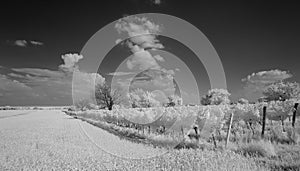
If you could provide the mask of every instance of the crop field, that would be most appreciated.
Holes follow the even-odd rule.
[[[249,161],[254,161],[254,166],[260,169],[281,170],[299,170],[300,162],[300,132],[299,111],[294,108],[294,101],[285,101],[287,102],[264,103],[241,105],[235,105],[213,106],[206,107],[202,106],[185,106],[165,108],[115,109],[111,111],[103,110],[93,110],[72,112],[66,111],[67,114],[102,129],[111,134],[134,143],[170,151],[177,153],[180,151],[188,154],[196,152],[196,154],[201,156],[205,152],[225,154],[236,155],[242,158],[248,158]],[[196,124],[199,133],[195,137],[193,129]],[[229,135],[228,133],[230,119],[232,120]],[[263,116],[265,112],[265,124],[263,124]],[[244,159],[242,159],[236,162],[239,163]],[[263,111],[264,105],[267,109]]]
[[[0,119],[0,170],[216,170],[257,170],[259,167],[250,159],[233,153],[229,151],[221,152],[181,149],[183,150],[171,150],[166,153],[163,149],[146,146],[117,138],[103,130],[81,121],[66,115],[60,110],[32,110],[24,111],[15,110],[13,111],[1,111],[0,116],[7,116]],[[104,151],[100,144],[91,140],[89,136],[93,136],[94,141],[98,137],[103,139],[112,140],[107,147],[116,150],[110,152]],[[132,159],[128,157],[115,154],[121,154],[128,155],[128,152],[134,152],[133,156],[137,158],[145,157],[141,159]],[[88,137],[83,130],[89,131]],[[153,156],[150,158],[144,158],[148,155]],[[126,146],[131,148],[132,149],[125,148]]]
[[[198,106],[162,108],[134,109],[95,110],[79,111],[66,111],[66,109],[35,108],[8,110],[0,110],[0,170],[299,170],[300,152],[299,142],[300,124],[298,117],[293,128],[289,119],[293,110],[293,101],[279,104],[269,104],[267,110],[267,118],[264,137],[261,137],[261,108],[264,104],[238,106],[216,106],[204,107]],[[234,113],[230,132],[228,145],[225,147],[228,123],[230,113]],[[193,125],[198,125],[199,139],[195,140],[188,136],[191,132]],[[124,118],[126,113],[128,117]]]

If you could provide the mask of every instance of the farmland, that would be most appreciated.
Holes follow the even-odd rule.
[[[85,121],[110,133],[117,136],[121,139],[125,139],[137,144],[143,144],[147,146],[156,147],[170,151],[177,149],[186,150],[191,148],[199,154],[206,150],[214,153],[217,152],[225,153],[230,152],[241,157],[249,157],[256,163],[256,167],[260,167],[278,170],[298,170],[299,166],[299,158],[300,154],[299,141],[300,126],[299,122],[293,123],[291,122],[299,116],[299,111],[294,109],[295,101],[285,101],[287,102],[265,103],[257,103],[259,104],[212,106],[207,107],[201,106],[184,106],[167,108],[133,109],[116,109],[111,111],[101,110],[93,110],[77,112],[66,112],[67,114],[72,115],[76,118]],[[194,124],[197,125],[199,139],[193,139],[190,134]],[[233,114],[230,134],[228,134],[228,126],[231,114]],[[263,125],[263,114],[265,113],[266,120]],[[158,116],[159,112],[163,116]],[[266,108],[265,112],[263,108]]]
[[[26,110],[24,115],[17,115],[25,112],[18,110],[12,111],[1,111],[0,116],[13,116],[0,119],[0,170],[162,170],[215,170],[216,168],[222,170],[256,170],[258,168],[252,160],[230,152],[220,152],[208,151],[204,152],[195,150],[173,150],[163,155],[160,155],[166,151],[161,151],[162,149],[150,147],[140,144],[132,143],[126,140],[122,140],[96,127],[66,115],[60,110]],[[99,146],[100,144],[90,139],[83,130],[87,130],[89,134],[95,141],[98,136],[104,137],[108,140],[110,149],[116,149],[109,153],[102,150]],[[114,154],[128,155],[128,150],[135,153],[130,156],[140,157],[144,156],[145,159],[131,159],[127,156],[118,156]],[[148,154],[153,158],[145,158]],[[124,148],[131,146],[132,149]],[[153,157],[154,155],[158,155],[158,157]]]

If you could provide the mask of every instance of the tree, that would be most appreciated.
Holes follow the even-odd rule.
[[[270,85],[263,91],[263,95],[265,96],[268,101],[284,101],[288,99],[294,98],[298,98],[299,96],[300,91],[300,87],[298,83],[294,82],[293,83],[289,82],[284,82],[280,81],[282,82],[277,82]]]
[[[169,96],[168,99],[168,103],[166,105],[167,107],[171,107],[179,105],[182,105],[182,98],[176,95],[171,95],[173,96]]]
[[[239,104],[249,104],[249,101],[248,100],[244,98],[240,98],[238,101]]]
[[[74,106],[75,104],[76,109],[82,110],[86,110],[87,109],[89,104],[89,100],[87,99],[80,99],[76,101],[75,100]]]
[[[160,102],[156,100],[154,94],[150,92],[142,90],[142,89],[139,88],[132,91],[128,94],[129,101],[132,107],[135,108],[139,107],[140,108],[146,108],[150,107],[159,106],[160,104]]]
[[[227,90],[223,89],[212,89],[208,91],[208,94],[202,97],[201,102],[202,105],[216,105],[225,104],[229,104],[230,102],[229,96],[231,95]]]
[[[122,100],[122,97],[119,90],[115,89],[112,89],[111,87],[104,83],[104,84],[101,85],[101,84],[96,85],[95,90],[95,96],[97,104],[108,108],[108,110],[112,110],[113,105],[118,104],[120,104]]]

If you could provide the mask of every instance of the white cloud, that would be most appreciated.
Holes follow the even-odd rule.
[[[115,72],[111,73],[107,74],[107,75],[116,76],[122,76],[136,74],[133,72]]]
[[[13,73],[9,73],[8,76],[16,78],[25,78],[25,76],[23,75]]]
[[[11,45],[22,47],[28,47],[28,45],[38,46],[42,46],[44,43],[39,41],[31,40],[14,40],[16,41],[7,40],[7,43]]]
[[[145,49],[160,49],[164,46],[156,38],[156,34],[158,34],[161,30],[160,26],[155,24],[146,18],[145,17],[141,18],[134,16],[129,16],[120,20],[116,23],[115,27],[119,33],[127,33],[129,39],[124,43],[129,47],[133,54],[131,58],[127,61],[127,65],[129,69],[137,68],[141,70],[145,70],[150,68],[153,69],[157,69],[161,68],[156,60],[163,61],[163,58],[160,56],[155,56],[153,57],[151,53]],[[121,40],[119,39],[116,41],[118,42]]]
[[[123,39],[118,39],[114,42],[117,44],[119,44],[122,40]]]
[[[16,40],[15,42],[14,40],[14,45],[21,47],[26,47],[28,44],[29,43],[25,40]]]
[[[156,5],[160,5],[162,2],[162,0],[152,0],[152,2]]]
[[[63,77],[64,75],[64,73],[57,71],[49,70],[49,69],[33,68],[13,68],[10,70],[17,72],[25,74],[29,74],[34,76],[47,77]]]
[[[44,44],[43,42],[31,40],[30,42],[32,45],[41,46]]]
[[[142,71],[150,68],[153,69],[159,69],[161,68],[157,62],[156,62],[155,58],[153,58],[149,51],[142,49],[133,54],[131,58],[128,60],[127,61],[127,67],[132,70],[132,69],[137,68]]]
[[[83,56],[78,54],[65,54],[61,56],[62,60],[63,58],[64,64],[63,64],[58,67],[64,71],[66,71],[73,72],[74,70],[78,70],[78,65],[76,64],[80,61],[79,60],[83,59]]]
[[[89,93],[89,99],[92,97],[90,93],[94,91],[94,84],[103,84],[105,80],[102,76],[96,73],[88,73],[80,72],[78,66],[75,64],[82,58],[78,55],[63,55],[68,57],[65,58],[65,64],[60,66],[61,70],[53,70],[37,68],[12,68],[10,73],[4,75],[0,75],[0,92],[2,95],[0,99],[0,105],[6,104],[9,105],[65,105],[72,104],[72,94],[73,72],[76,71],[80,77],[77,77],[79,81],[75,83],[75,87],[81,87],[81,89],[76,89],[75,88],[75,93],[79,94],[76,90],[79,90],[87,94]],[[75,67],[78,70],[74,70]]]
[[[252,73],[252,74],[247,76],[247,77],[241,80],[244,82],[260,84],[268,84],[273,83],[275,82],[284,80],[289,78],[293,76],[292,75],[286,71],[282,71],[278,69],[274,69],[276,70],[262,71],[256,73]]]
[[[158,55],[154,55],[156,56],[152,56],[158,61],[164,62],[165,60],[162,56]]]
[[[250,100],[254,101],[263,96],[262,92],[263,92],[266,87],[271,84],[279,81],[283,81],[284,80],[292,77],[292,74],[291,74],[286,71],[282,71],[278,69],[274,69],[276,70],[262,71],[255,73],[253,73],[242,79],[242,83],[243,81],[245,84],[242,91],[241,92],[241,96],[245,97]]]

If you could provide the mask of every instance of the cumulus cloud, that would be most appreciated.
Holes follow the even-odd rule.
[[[140,18],[135,16],[129,16],[120,20],[116,23],[115,27],[120,34],[125,33],[129,38],[124,42],[130,49],[133,54],[127,62],[127,67],[130,69],[139,68],[137,69],[143,70],[151,68],[152,69],[157,69],[161,68],[157,61],[161,61],[165,60],[160,56],[152,56],[148,49],[161,49],[165,47],[157,40],[156,35],[161,31],[161,27],[155,24],[146,18],[144,17]],[[115,43],[119,43],[122,39],[118,39]]]
[[[29,43],[25,40],[16,40],[15,42],[14,40],[14,45],[17,46],[22,47],[26,47],[28,44]]]
[[[158,55],[154,55],[153,57],[158,61],[164,62],[165,60],[162,56]]]
[[[64,74],[61,72],[51,70],[47,69],[35,68],[13,68],[10,70],[17,72],[25,74],[34,75],[32,76],[48,77],[63,77]]]
[[[246,82],[254,84],[270,84],[275,82],[284,80],[292,77],[292,74],[288,73],[287,71],[283,71],[276,69],[275,70],[263,71],[258,72],[256,73],[252,73],[252,74],[247,76],[247,77],[241,80],[244,82]]]
[[[243,97],[245,97],[250,100],[256,100],[264,95],[262,93],[266,87],[271,84],[277,82],[282,81],[284,80],[293,77],[291,76],[293,75],[286,71],[282,71],[278,69],[274,69],[276,70],[262,71],[255,73],[253,73],[242,79],[242,82],[245,83],[243,89],[241,93]]]
[[[44,43],[43,42],[31,40],[30,43],[33,45],[38,46],[42,46]]]
[[[116,76],[122,76],[136,74],[133,72],[115,72],[111,73],[107,74],[107,75]]]
[[[158,5],[160,5],[162,2],[162,0],[152,0],[153,4]]]
[[[63,58],[64,64],[63,64],[58,67],[64,71],[66,71],[73,72],[74,70],[78,70],[78,65],[76,64],[80,61],[79,60],[83,59],[83,56],[78,54],[65,54],[61,56],[62,60]]]
[[[12,79],[5,75],[0,74],[0,95],[1,93],[0,100],[0,105],[18,105],[25,104],[29,101],[27,100],[32,100],[37,99],[38,95],[39,94],[35,93],[33,89],[25,84],[15,79]]]
[[[41,46],[45,43],[39,41],[31,40],[18,40],[10,41],[12,40],[7,40],[7,43],[10,45],[22,47],[28,47],[29,45],[36,46]]]
[[[75,94],[84,95],[88,95],[86,97],[91,98],[93,94],[95,84],[102,84],[106,81],[100,74],[96,73],[87,73],[79,71],[79,68],[77,64],[78,61],[83,58],[81,55],[75,54],[68,54],[64,56],[64,64],[60,65],[59,70],[54,70],[38,68],[17,68],[7,69],[8,73],[4,75],[0,75],[0,90],[1,96],[0,101],[0,105],[67,105],[72,104],[72,89]],[[76,71],[76,78],[75,87],[73,84],[73,75]]]
[[[153,69],[159,69],[161,68],[155,59],[156,58],[153,58],[150,52],[143,49],[134,53],[134,55],[128,60],[127,61],[127,67],[132,70],[132,69],[137,68],[142,71],[150,68]]]

